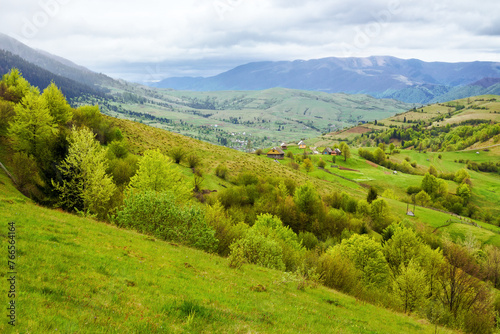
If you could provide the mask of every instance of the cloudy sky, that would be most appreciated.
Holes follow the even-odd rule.
[[[404,58],[416,58],[427,61],[446,61],[450,62],[479,60],[500,61],[500,5],[497,0],[362,0],[355,1],[335,0],[184,0],[180,1],[142,0],[0,0],[0,31],[17,39],[31,47],[38,48],[66,58],[96,71],[133,81],[149,81],[171,76],[204,76],[213,75],[249,61],[310,59],[326,57],[362,57],[374,55],[388,55]]]

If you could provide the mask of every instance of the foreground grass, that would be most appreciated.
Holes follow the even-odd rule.
[[[12,221],[16,223],[17,270],[16,301],[17,323],[15,327],[8,325],[6,316],[0,323],[0,332],[9,333],[248,333],[432,333],[435,329],[425,321],[399,314],[358,301],[353,298],[323,287],[298,290],[297,283],[281,272],[248,265],[239,270],[229,270],[226,259],[169,243],[92,220],[37,206],[18,193],[4,175],[0,174],[1,249],[7,250],[7,224]],[[1,272],[2,290],[6,289],[6,264]],[[2,305],[7,305],[7,293],[2,293]]]

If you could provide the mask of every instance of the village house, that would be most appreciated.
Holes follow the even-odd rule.
[[[323,150],[322,154],[325,155],[332,155],[333,151],[331,148],[327,147]]]
[[[281,145],[281,149],[283,150],[287,150],[287,144],[283,142]]]
[[[301,140],[298,144],[298,145],[300,149],[304,149],[306,148],[306,144]]]
[[[285,155],[283,150],[281,148],[277,147],[273,147],[270,151],[267,152],[267,157],[275,159],[283,159]]]

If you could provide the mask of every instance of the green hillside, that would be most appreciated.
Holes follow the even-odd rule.
[[[15,222],[16,250],[16,327],[9,326],[5,317],[0,326],[1,333],[74,333],[237,333],[241,332],[282,333],[321,333],[332,332],[355,333],[434,333],[434,327],[421,320],[382,309],[321,286],[298,290],[299,279],[290,274],[251,265],[235,271],[229,268],[226,259],[129,231],[119,229],[107,224],[38,206],[16,191],[2,170],[0,176],[0,204],[2,224],[1,248],[8,249],[6,236],[9,222]],[[1,272],[2,281],[6,282],[6,264]],[[1,303],[6,306],[9,300],[4,292]],[[439,328],[440,333],[450,332]]]
[[[435,129],[429,120],[416,122],[406,128],[394,128],[339,143],[342,156],[320,155],[324,147],[290,145],[284,158],[268,158],[263,150],[248,154],[143,124],[101,115],[98,106],[70,107],[54,84],[39,92],[14,70],[0,81],[0,112],[7,122],[0,125],[0,160],[11,172],[19,190],[32,200],[17,193],[2,172],[2,213],[8,227],[20,236],[5,238],[11,245],[19,240],[19,264],[10,264],[9,270],[21,270],[22,260],[32,256],[34,262],[27,261],[28,273],[34,273],[27,291],[32,305],[25,317],[43,317],[43,321],[31,321],[27,331],[74,331],[77,326],[91,326],[89,332],[151,332],[166,327],[172,332],[324,332],[329,330],[351,332],[415,332],[432,329],[424,326],[427,322],[469,332],[493,333],[500,303],[496,302],[500,280],[498,224],[495,209],[498,204],[495,157],[497,150],[454,152],[452,148],[466,148],[477,142],[495,141],[500,131],[496,124],[482,121]],[[354,313],[339,313],[339,323],[331,324],[328,311],[332,305],[348,312],[350,296],[322,297],[328,287],[351,295],[362,305],[383,306],[387,310],[415,315],[421,327],[396,329],[400,321],[380,322],[364,310],[363,323],[341,323],[346,319],[357,319]],[[307,296],[328,300],[320,305],[306,299],[303,307],[290,302],[291,297],[301,300]],[[56,317],[61,326],[50,327]]]
[[[364,121],[370,121],[391,116],[409,109],[412,105],[393,100],[379,99],[364,95],[333,94],[278,88],[259,91],[240,91],[198,92],[148,88],[136,85],[125,85],[123,89],[111,88],[111,95],[108,99],[90,98],[80,98],[72,100],[74,104],[99,104],[102,111],[111,116],[139,121],[149,125],[181,133],[188,136],[221,145],[243,150],[279,144],[284,141],[296,142],[304,138],[313,137]]]

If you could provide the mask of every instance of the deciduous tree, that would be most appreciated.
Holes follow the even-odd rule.
[[[109,210],[109,203],[116,189],[111,177],[106,173],[107,165],[106,151],[99,144],[91,130],[87,128],[77,129],[73,127],[69,140],[70,144],[67,157],[58,167],[62,177],[58,182],[52,181],[53,185],[59,193],[60,205],[70,210],[82,211],[86,214],[98,216],[100,218],[105,218]]]

